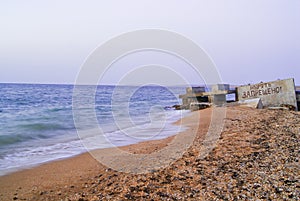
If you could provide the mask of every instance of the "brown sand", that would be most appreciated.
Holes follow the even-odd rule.
[[[131,174],[114,171],[100,164],[87,153],[71,158],[46,164],[27,170],[0,177],[0,200],[117,200],[124,200],[128,199],[143,200],[249,200],[298,200],[300,196],[300,180],[299,155],[300,145],[299,141],[300,121],[300,114],[296,112],[259,110],[237,107],[228,107],[223,131],[214,149],[206,156],[201,157],[203,140],[209,128],[211,117],[211,109],[203,110],[194,114],[200,114],[200,121],[199,130],[196,116],[185,118],[185,122],[190,128],[181,135],[187,138],[191,132],[197,131],[197,136],[193,144],[181,158],[163,169],[143,174]],[[162,140],[145,142],[134,145],[123,147],[123,150],[133,153],[151,153],[162,149],[170,144],[174,137]]]

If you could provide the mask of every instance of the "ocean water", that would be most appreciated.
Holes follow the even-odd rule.
[[[53,85],[21,84],[0,84],[0,175],[27,168],[49,161],[76,155],[88,150],[102,148],[132,144],[147,140],[160,139],[173,135],[184,128],[171,124],[189,112],[173,110],[170,106],[181,103],[177,96],[185,92],[185,87],[175,87],[167,88],[159,86],[130,87],[126,86],[119,87],[111,86],[83,86],[77,87],[76,96],[74,96],[74,85]]]

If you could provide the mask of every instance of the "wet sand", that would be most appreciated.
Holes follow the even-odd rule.
[[[171,162],[164,168],[150,170],[144,173],[138,174],[119,172],[101,164],[88,153],[64,160],[51,162],[37,167],[0,177],[0,200],[124,200],[128,199],[141,200],[241,200],[257,199],[266,200],[297,200],[300,196],[300,176],[299,156],[300,112],[260,110],[238,107],[228,107],[221,136],[216,135],[208,139],[206,135],[211,127],[215,132],[215,126],[210,127],[212,113],[211,109],[194,112],[192,116],[183,119],[183,124],[190,128],[186,131],[175,136],[162,140],[150,141],[120,148],[127,153],[136,154],[149,154],[157,152],[171,146],[175,139],[183,143],[189,143],[188,139],[192,137],[193,141],[182,156]],[[119,164],[128,165],[125,157]],[[196,132],[195,140],[192,134]],[[204,150],[203,145],[208,145]],[[103,153],[107,153],[108,148]]]

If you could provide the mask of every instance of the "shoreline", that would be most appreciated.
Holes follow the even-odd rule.
[[[92,156],[91,151],[86,151],[86,152],[66,158],[59,159],[43,163],[33,167],[24,169],[1,176],[0,177],[0,198],[11,199],[15,197],[19,199],[21,196],[30,197],[31,193],[41,191],[46,188],[46,189],[54,185],[57,186],[65,186],[66,183],[76,183],[82,180],[87,179],[91,176],[96,174],[100,171],[106,171],[107,167],[101,164]],[[189,126],[187,122],[191,121],[197,125],[195,114],[198,112],[193,112],[187,115],[171,124],[187,127],[185,130],[163,139],[144,141],[134,144],[117,147],[117,149],[133,154],[149,154],[162,149],[167,146],[174,138],[176,136],[182,133],[189,133],[190,129],[196,129]],[[103,149],[98,149],[95,151],[105,152],[109,152],[115,148],[105,148]],[[206,110],[205,113],[209,112],[211,110]],[[79,178],[73,178],[79,176]]]
[[[180,125],[180,123],[184,117],[189,116],[190,113],[182,113],[181,117],[177,117],[177,118],[172,120],[172,121],[167,123],[167,126],[181,126],[176,130],[179,130],[179,132],[174,131],[174,134],[170,135],[166,135],[161,138],[157,139],[147,139],[143,141],[137,142],[130,142],[129,144],[123,145],[114,145],[110,147],[100,148],[99,148],[88,150],[87,149],[83,143],[81,143],[82,148],[81,150],[83,151],[77,151],[77,153],[71,154],[73,155],[59,157],[43,161],[44,162],[39,162],[32,164],[30,164],[24,167],[13,167],[3,171],[4,173],[2,174],[1,172],[0,177],[8,175],[25,170],[26,170],[38,167],[45,164],[51,163],[57,161],[65,160],[71,158],[76,157],[83,154],[92,152],[92,151],[100,149],[101,150],[102,149],[113,148],[114,146],[120,148],[137,144],[150,141],[163,140],[176,135],[185,129],[182,130],[183,125]],[[93,130],[90,131],[93,132]],[[77,139],[80,140],[82,139]]]

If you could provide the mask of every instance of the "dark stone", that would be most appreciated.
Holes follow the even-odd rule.
[[[161,197],[169,197],[167,193],[159,192],[157,192],[157,196],[158,195]]]
[[[125,193],[125,197],[128,199],[134,199],[134,198],[131,194],[127,193],[126,195]]]
[[[236,179],[237,177],[238,179],[239,175],[237,172],[233,172],[232,178]]]
[[[276,187],[275,190],[276,193],[279,194],[283,191],[283,189],[278,187]]]

